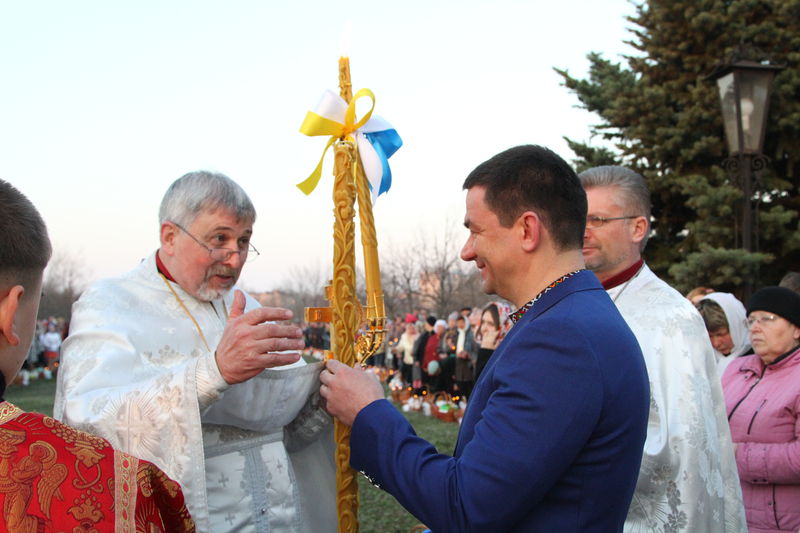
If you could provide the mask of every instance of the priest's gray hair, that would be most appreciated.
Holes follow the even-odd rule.
[[[618,205],[626,210],[624,216],[644,216],[648,224],[647,232],[640,244],[640,251],[644,250],[651,231],[651,203],[649,190],[645,179],[638,173],[625,167],[608,165],[591,168],[578,174],[581,184],[585,190],[595,187],[616,187],[620,194],[618,198]]]
[[[186,174],[172,183],[162,199],[159,211],[159,224],[170,221],[188,228],[200,214],[221,208],[231,212],[241,221],[255,222],[256,212],[251,200],[240,186],[224,174],[207,171],[195,171]]]

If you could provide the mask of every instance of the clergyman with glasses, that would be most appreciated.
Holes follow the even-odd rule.
[[[318,367],[305,364],[297,351],[304,347],[301,328],[284,322],[291,318],[290,310],[264,307],[235,286],[244,265],[259,254],[251,242],[256,211],[241,186],[222,174],[200,171],[184,175],[169,187],[159,209],[160,247],[129,273],[93,284],[73,307],[70,337],[64,342],[54,413],[62,421],[107,438],[116,448],[153,462],[182,484],[187,504],[200,531],[322,532],[336,530],[335,474],[331,420],[318,405]]]
[[[595,273],[639,342],[648,372],[651,392],[650,415],[639,477],[625,524],[625,532],[726,533],[743,533],[747,531],[732,442],[713,350],[702,318],[691,303],[652,272],[642,258],[650,230],[651,208],[649,191],[643,176],[629,169],[615,165],[587,169],[578,176],[587,194],[588,210],[583,250],[586,266]]]

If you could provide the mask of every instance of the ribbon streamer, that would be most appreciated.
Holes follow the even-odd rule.
[[[321,177],[322,165],[326,154],[331,145],[339,139],[355,141],[360,158],[372,192],[373,200],[379,195],[389,190],[391,183],[391,171],[387,160],[402,146],[402,139],[388,121],[372,115],[375,103],[375,95],[368,89],[360,89],[349,104],[331,90],[326,90],[315,109],[308,112],[300,128],[300,132],[309,136],[330,136],[318,164],[309,177],[296,186],[307,195],[315,189]],[[371,106],[368,112],[356,122],[356,101],[365,96],[371,100]]]

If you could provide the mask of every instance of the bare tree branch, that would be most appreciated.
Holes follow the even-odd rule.
[[[71,316],[71,306],[78,298],[87,285],[91,272],[81,255],[76,252],[56,249],[44,273],[43,293],[38,316],[45,317],[51,316],[58,317],[64,317],[68,322]]]

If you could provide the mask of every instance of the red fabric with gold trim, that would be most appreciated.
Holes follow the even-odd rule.
[[[0,410],[0,531],[95,533],[115,531],[135,533],[176,532],[195,532],[195,526],[186,507],[180,486],[153,464],[114,450],[106,440],[65,425],[49,417],[34,413],[27,413],[7,402],[1,402]]]

